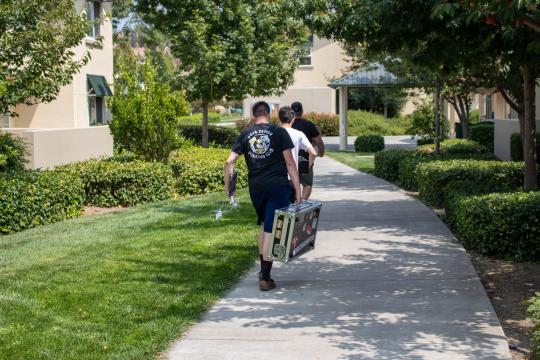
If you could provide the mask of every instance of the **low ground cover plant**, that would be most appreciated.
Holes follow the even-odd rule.
[[[130,206],[168,199],[173,196],[174,179],[172,170],[169,166],[159,162],[146,162],[138,160],[124,162],[100,160],[88,160],[90,161],[79,162],[59,167],[59,171],[79,177],[83,183],[85,203],[87,205],[103,207]]]
[[[525,261],[529,260],[536,261],[540,260],[540,192],[515,192],[511,193],[496,193],[484,195],[462,196],[456,196],[452,198],[452,210],[449,214],[454,230],[464,244],[484,255],[491,255],[518,261]]]
[[[385,146],[384,142],[384,138],[382,135],[374,134],[372,135],[361,135],[357,137],[354,144],[356,152],[365,152],[372,153],[377,152],[383,150]]]
[[[479,160],[455,160],[434,161],[418,164],[416,170],[416,178],[420,195],[424,201],[431,205],[440,206],[444,204],[445,200],[444,196],[446,187],[455,182],[469,181],[482,186],[487,189],[501,187],[503,186],[510,189],[519,190],[523,184],[523,175],[524,167],[522,163],[514,162],[487,161]]]
[[[76,176],[69,175],[58,171],[22,171],[5,174],[0,174],[0,234],[9,234],[38,226],[72,218],[81,215],[83,207],[84,193],[82,181]]]
[[[529,316],[529,320],[533,323],[532,333],[532,354],[531,358],[536,359],[540,354],[540,292],[537,292],[533,298],[529,300],[529,305],[527,311]]]
[[[175,188],[177,193],[181,195],[196,195],[221,191],[223,190],[223,169],[225,161],[230,154],[230,150],[226,149],[222,149],[195,147],[191,147],[174,152],[171,157],[170,162],[175,178]],[[243,159],[239,159],[236,163],[235,168],[238,173],[238,179],[237,186],[239,189],[247,186],[247,167]]]

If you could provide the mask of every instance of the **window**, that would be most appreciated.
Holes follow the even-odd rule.
[[[101,1],[87,1],[87,19],[89,23],[88,33],[87,36],[94,39],[100,37],[101,15]]]
[[[485,100],[485,115],[486,119],[494,119],[494,115],[492,105],[492,95],[486,95]]]
[[[299,61],[300,66],[308,66],[312,65],[312,57],[313,39],[313,35],[310,35],[308,39],[308,40],[304,46],[301,51],[300,58],[300,63]]]
[[[89,125],[94,126],[105,125],[109,123],[109,118],[105,103],[105,96],[112,96],[112,92],[105,79],[103,76],[95,75],[87,75],[88,98],[89,116]]]
[[[0,128],[9,128],[10,126],[10,118],[8,113],[0,115]]]

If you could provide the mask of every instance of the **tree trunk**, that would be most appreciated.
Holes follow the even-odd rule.
[[[435,105],[435,150],[437,155],[441,154],[440,153],[441,131],[441,85],[439,81],[436,81]]]
[[[208,109],[209,105],[208,101],[203,100],[202,106],[203,108],[202,129],[202,145],[204,148],[208,148],[209,146],[208,122]]]
[[[388,117],[388,107],[386,103],[384,105],[384,116],[386,120]]]
[[[524,93],[524,127],[523,148],[525,167],[524,189],[528,191],[537,189],[537,174],[536,151],[536,138],[535,109],[535,77],[530,67],[526,65],[521,67],[521,73],[524,81],[524,85],[523,89]]]
[[[462,132],[464,140],[469,138],[469,128],[470,124],[469,113],[470,110],[468,104],[469,104],[468,100],[463,96],[465,95],[460,95],[456,96],[458,97],[459,106],[461,114],[460,120],[462,124]]]

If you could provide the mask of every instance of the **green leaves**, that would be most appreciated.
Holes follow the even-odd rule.
[[[4,172],[15,171],[19,171],[23,170],[27,161],[26,156],[27,152],[26,147],[23,141],[14,135],[7,133],[0,133],[0,173]]]
[[[88,52],[78,59],[74,58],[74,53],[72,49],[79,45],[86,33],[87,23],[84,16],[77,13],[72,0],[7,0],[0,3],[0,113],[10,112],[14,106],[20,103],[30,105],[39,102],[48,102],[54,100],[58,94],[62,86],[69,84],[74,76],[89,59]]]
[[[167,84],[160,83],[156,80],[157,70],[152,64],[149,57],[145,63],[138,63],[133,55],[120,65],[120,71],[114,85],[115,96],[109,99],[109,106],[113,114],[113,120],[110,125],[111,132],[114,138],[115,144],[121,148],[131,151],[150,161],[160,161],[165,162],[172,151],[178,147],[179,139],[177,132],[180,117],[189,113],[189,106],[182,92],[172,91]]]

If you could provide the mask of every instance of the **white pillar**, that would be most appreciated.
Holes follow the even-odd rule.
[[[348,124],[348,88],[342,86],[339,89],[339,128],[340,140],[339,151],[347,151],[347,144],[348,130],[347,132]]]

